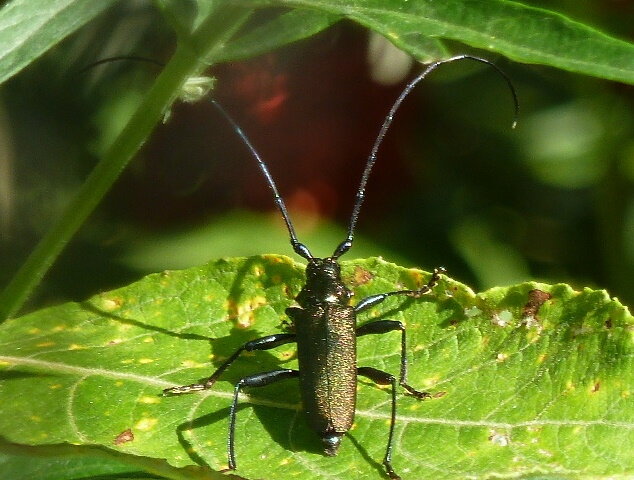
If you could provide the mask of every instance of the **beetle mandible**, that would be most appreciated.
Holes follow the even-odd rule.
[[[364,200],[367,181],[377,157],[378,149],[386,134],[401,103],[420,81],[441,65],[459,60],[467,59],[490,65],[502,76],[510,88],[514,103],[516,120],[519,107],[514,87],[505,73],[488,60],[468,55],[461,55],[429,64],[424,71],[407,84],[392,106],[381,127],[368,158],[357,193],[346,237],[336,248],[331,256],[323,258],[314,257],[306,245],[298,240],[284,202],[266,165],[243,131],[217,102],[211,101],[232,126],[255,158],[273,194],[274,200],[286,224],[293,250],[307,261],[305,285],[295,299],[298,306],[289,307],[285,311],[292,321],[294,332],[273,334],[247,342],[237,350],[204,382],[165,389],[163,394],[176,395],[210,389],[226,369],[244,352],[270,349],[293,342],[297,343],[298,369],[280,369],[242,377],[235,385],[230,412],[228,442],[228,469],[236,469],[235,448],[235,423],[239,393],[245,387],[260,387],[285,379],[295,378],[299,380],[302,402],[310,426],[321,438],[325,455],[332,456],[337,454],[343,436],[351,428],[355,413],[357,376],[361,375],[380,385],[390,385],[392,391],[390,424],[386,451],[383,462],[387,475],[392,479],[401,479],[392,466],[393,437],[396,417],[396,396],[397,384],[417,399],[430,398],[430,393],[417,390],[407,383],[406,333],[404,323],[392,320],[374,320],[357,327],[357,315],[393,296],[420,297],[431,292],[445,269],[437,268],[424,286],[415,290],[399,290],[372,295],[361,300],[355,306],[349,305],[352,293],[342,281],[338,259],[351,248],[359,212]],[[400,372],[398,377],[372,367],[358,367],[356,356],[356,338],[362,335],[387,333],[398,330],[401,334]]]

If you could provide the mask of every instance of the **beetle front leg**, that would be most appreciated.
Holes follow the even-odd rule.
[[[176,395],[205,390],[211,388],[220,376],[238,357],[244,351],[268,350],[284,344],[290,343],[295,341],[296,335],[291,333],[281,333],[263,337],[247,342],[243,345],[222,364],[207,380],[202,383],[198,383],[187,385],[168,388],[163,390],[163,395]]]
[[[407,383],[407,353],[406,330],[404,325],[401,321],[385,320],[378,320],[363,325],[357,328],[356,332],[358,337],[369,334],[381,334],[398,330],[401,332],[401,350],[400,367],[399,384],[411,395],[419,399],[429,398],[432,396],[427,392],[422,392],[415,389]]]
[[[407,296],[417,298],[430,293],[440,280],[440,276],[446,272],[445,267],[439,267],[434,269],[434,271],[428,282],[422,287],[415,290],[401,290],[382,293],[369,296],[361,300],[355,307],[355,313],[358,313],[382,302],[392,296]]]

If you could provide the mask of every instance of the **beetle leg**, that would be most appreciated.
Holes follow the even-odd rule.
[[[355,307],[355,313],[358,313],[380,303],[381,303],[389,297],[402,295],[411,297],[418,298],[431,292],[440,279],[440,275],[447,271],[442,267],[434,268],[434,272],[428,282],[421,288],[414,290],[401,290],[372,295],[359,301]]]
[[[401,352],[400,367],[399,384],[411,395],[419,399],[430,398],[430,394],[426,392],[422,392],[415,389],[407,383],[407,359],[406,330],[404,325],[401,321],[385,320],[377,320],[363,325],[357,328],[356,332],[358,337],[369,334],[379,334],[386,333],[391,331],[400,330],[401,334]]]
[[[230,411],[230,421],[227,448],[228,447],[228,469],[233,471],[236,467],[234,443],[235,437],[235,429],[236,415],[238,400],[238,396],[242,387],[262,387],[281,380],[298,377],[300,371],[289,369],[278,370],[260,373],[241,378],[235,385],[234,390],[234,396]]]
[[[389,477],[394,480],[401,480],[401,478],[394,470],[391,463],[392,455],[393,438],[396,415],[396,378],[392,375],[386,372],[370,367],[359,367],[357,370],[357,374],[365,377],[380,385],[392,385],[392,405],[388,441],[383,464]]]
[[[281,333],[263,337],[247,342],[243,345],[222,364],[208,379],[201,383],[187,385],[168,388],[163,390],[164,395],[175,395],[204,390],[211,388],[220,376],[238,357],[244,351],[268,350],[284,344],[294,342],[297,335],[290,333]]]

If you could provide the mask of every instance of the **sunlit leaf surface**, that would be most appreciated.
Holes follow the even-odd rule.
[[[436,396],[423,402],[400,395],[393,466],[405,479],[480,478],[537,474],[572,475],[576,478],[616,478],[634,475],[634,429],[632,343],[634,324],[626,308],[602,291],[573,291],[569,286],[528,283],[477,294],[460,284],[444,277],[433,294],[417,300],[394,297],[360,317],[360,324],[377,317],[405,320],[408,328],[410,383]],[[243,375],[295,365],[294,344],[242,356],[211,391],[174,397],[161,397],[162,389],[201,380],[246,340],[281,331],[284,311],[302,286],[303,267],[280,255],[214,261],[202,267],[151,275],[125,288],[100,294],[82,303],[68,303],[6,322],[0,329],[0,433],[6,443],[47,448],[64,444],[99,446],[138,469],[139,457],[180,468],[197,464],[216,471],[226,467],[227,416],[234,383]],[[322,457],[318,438],[304,424],[296,381],[288,381],[250,391],[242,399],[236,431],[238,474],[246,478],[381,478],[390,409],[390,394],[360,379],[356,421],[337,458]],[[371,293],[421,285],[428,275],[374,259],[343,263],[345,281],[354,288],[357,300]],[[399,372],[399,335],[393,333],[359,338],[358,364]]]

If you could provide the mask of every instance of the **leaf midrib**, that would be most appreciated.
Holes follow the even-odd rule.
[[[389,15],[409,23],[414,19],[418,21],[423,21],[434,26],[440,25],[445,28],[460,29],[464,32],[468,32],[474,35],[483,36],[482,32],[459,24],[438,20],[427,20],[413,15],[380,8],[360,7],[355,6],[348,9],[343,15],[354,15],[359,18],[365,15],[368,23],[376,24],[376,19],[371,15]],[[513,49],[527,56],[533,56],[537,55],[541,57],[580,66],[591,67],[596,66],[596,62],[570,58],[548,53],[543,50],[531,48],[515,43],[506,42],[500,37],[486,35],[506,49]],[[609,41],[629,46],[629,43],[575,21],[565,16],[548,11],[548,15],[553,15],[566,22],[587,30]],[[342,13],[336,9],[329,3],[312,2],[308,3],[299,0],[292,3],[321,8],[330,13]],[[607,65],[603,66],[612,71],[622,73],[630,73],[629,69]],[[520,4],[514,4],[532,11],[541,11],[543,10]],[[458,38],[448,36],[447,38]]]
[[[615,428],[634,429],[634,422],[618,422],[599,419],[591,420],[565,420],[549,419],[529,420],[515,423],[475,420],[448,419],[444,418],[397,415],[398,421],[407,423],[433,425],[443,425],[455,427],[480,427],[510,430],[521,428],[544,426],[558,426],[562,427],[579,426],[583,427],[600,426]],[[40,369],[69,373],[83,377],[95,375],[132,381],[141,383],[161,389],[173,386],[174,383],[152,377],[97,368],[82,367],[47,361],[8,356],[0,356],[0,362],[16,365],[30,366]],[[296,411],[301,407],[297,404],[283,403],[241,395],[244,400],[253,405],[272,407]],[[373,410],[356,410],[357,416],[380,420],[387,420],[391,415],[387,412],[379,412]],[[208,396],[229,399],[233,398],[233,393],[216,390],[209,390],[202,392],[198,392],[197,395]]]

